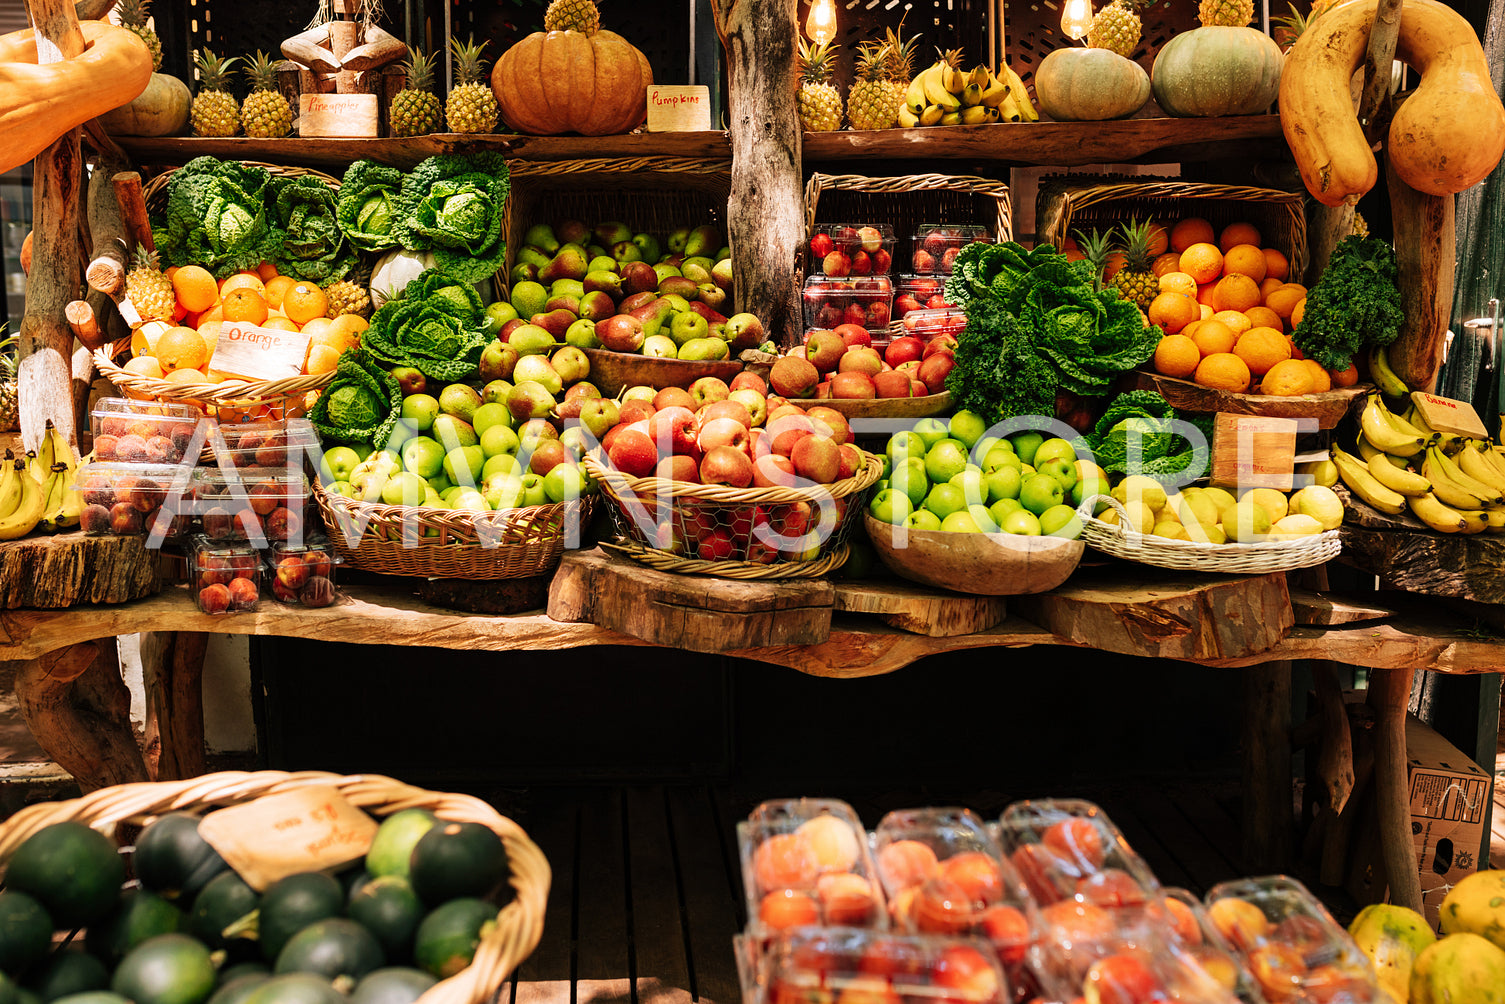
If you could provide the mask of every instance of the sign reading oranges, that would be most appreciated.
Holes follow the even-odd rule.
[[[221,326],[211,365],[210,376],[234,377],[252,380],[278,380],[300,375],[309,350],[310,335],[300,332],[260,326],[242,321],[225,321]]]

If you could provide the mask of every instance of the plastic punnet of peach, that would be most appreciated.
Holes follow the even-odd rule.
[[[900,1004],[941,999],[954,1004],[1007,1004],[1012,999],[1008,980],[986,942],[973,938],[944,938],[860,929],[816,928],[781,933],[769,944],[759,971],[765,1004],[809,1004],[813,1000],[841,1004]]]
[[[803,799],[762,802],[737,828],[745,891],[748,901],[749,916],[776,930],[802,922],[887,927],[884,899],[867,846],[866,833],[854,811],[843,801],[824,799]]]

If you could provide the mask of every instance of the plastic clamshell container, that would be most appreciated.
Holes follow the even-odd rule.
[[[1311,999],[1340,1004],[1369,1004],[1386,1000],[1378,986],[1369,960],[1346,932],[1302,883],[1286,875],[1242,879],[1219,884],[1207,892],[1205,904],[1209,921],[1242,960],[1268,1004],[1302,1004]]]
[[[229,469],[201,467],[194,470],[192,485],[193,508],[205,535],[214,541],[255,539],[261,537],[267,540],[300,540],[307,522],[311,495],[306,477],[300,472],[290,474],[282,467]]]
[[[763,1004],[899,1004],[932,1001],[954,1004],[1006,1004],[1011,998],[1010,986],[988,944],[980,939],[905,934],[860,928],[807,927],[782,932],[770,942],[752,968],[752,987],[744,987],[744,1000]]]
[[[894,320],[902,320],[909,312],[927,309],[932,309],[931,302],[934,297],[945,295],[943,275],[900,275],[895,283],[895,293],[892,313]]]
[[[260,599],[262,563],[257,549],[245,543],[215,542],[199,533],[190,538],[188,550],[189,586],[202,613],[219,614],[254,609]]]
[[[1209,919],[1202,903],[1187,889],[1166,886],[1164,892],[1167,908],[1166,940],[1172,949],[1191,959],[1212,977],[1249,1004],[1261,1004],[1266,1001],[1241,959]]]
[[[953,262],[960,249],[971,242],[992,242],[992,235],[986,227],[976,225],[920,224],[909,240],[911,248],[909,266],[914,273],[947,275],[953,271]]]
[[[101,463],[176,464],[184,462],[186,452],[191,445],[199,422],[208,422],[202,411],[192,405],[117,398],[104,398],[97,401],[91,413],[94,456]]]
[[[133,536],[157,533],[165,537],[179,536],[187,531],[192,469],[185,465],[155,465],[94,462],[80,466],[75,477],[74,490],[82,492],[81,525],[87,535]]]
[[[833,276],[846,276],[885,275],[891,272],[895,238],[892,225],[885,223],[835,223],[815,225],[810,239],[811,273],[818,272]]]
[[[328,607],[336,601],[335,571],[339,562],[328,540],[320,535],[310,537],[301,543],[283,542],[273,544],[266,552],[272,594],[279,602],[310,607]]]
[[[892,314],[893,288],[891,280],[885,276],[838,279],[822,276],[811,276],[806,279],[802,294],[806,330],[822,328],[833,329],[842,324],[854,324],[865,328],[872,334],[886,333]]]
[[[220,440],[212,440],[216,460],[222,466],[276,468],[292,467],[302,470],[304,457],[319,446],[319,438],[311,425],[301,420],[284,421],[268,421],[218,426]]]
[[[916,337],[927,343],[939,336],[948,335],[959,339],[967,323],[966,313],[958,307],[912,311],[905,315],[902,320],[903,334]]]
[[[779,930],[805,924],[817,924],[887,928],[887,913],[865,831],[855,812],[843,801],[828,799],[794,799],[763,802],[736,828],[749,918],[765,930]]]
[[[891,811],[881,819],[872,840],[875,864],[888,902],[893,929],[919,934],[976,935],[990,942],[1017,998],[1023,1000],[1039,993],[1027,966],[1027,958],[1040,930],[1036,904],[1014,869],[1003,860],[1000,846],[980,818],[966,808],[934,807]]]

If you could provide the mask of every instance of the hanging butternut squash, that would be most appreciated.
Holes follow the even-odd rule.
[[[35,34],[31,28],[0,36],[0,172],[30,161],[58,137],[89,120],[133,100],[144,91],[152,75],[152,57],[145,43],[131,31],[99,21],[87,20],[78,23],[86,45],[80,56],[39,66]]]

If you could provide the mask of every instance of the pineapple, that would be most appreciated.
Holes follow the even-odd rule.
[[[1153,271],[1153,257],[1150,253],[1149,246],[1152,222],[1148,219],[1141,223],[1131,218],[1130,223],[1122,225],[1124,264],[1112,278],[1111,285],[1118,290],[1122,298],[1134,303],[1142,310],[1146,310],[1159,291],[1159,282]]]
[[[1203,26],[1226,26],[1241,27],[1249,25],[1254,17],[1254,0],[1200,0],[1198,11],[1199,23]]]
[[[889,43],[869,42],[859,43],[856,70],[858,79],[850,89],[847,102],[847,114],[853,130],[870,130],[891,128],[896,122],[899,104],[903,98],[903,92],[895,92],[887,77],[889,69]]]
[[[837,46],[831,43],[809,46],[802,37],[799,42],[800,75],[801,81],[797,94],[798,114],[806,131],[832,131],[841,129],[843,107],[841,97],[836,87],[830,83],[832,56]]]
[[[137,244],[133,265],[126,277],[126,295],[143,320],[157,320],[172,321],[175,312],[176,298],[172,283],[160,270],[156,253],[148,251],[144,245]]]
[[[118,6],[118,13],[120,24],[141,38],[151,52],[152,58],[153,72],[160,71],[163,57],[161,42],[153,28],[148,26],[148,16],[149,0],[121,0]]]
[[[1369,237],[1369,229],[1367,223],[1364,219],[1361,214],[1356,211],[1354,215],[1351,232],[1352,236]]]
[[[0,341],[0,431],[13,431],[19,429],[19,415],[16,348],[17,336],[13,334]]]
[[[421,49],[413,48],[405,66],[407,78],[406,87],[393,97],[389,114],[390,123],[394,134],[403,137],[429,134],[438,130],[442,124],[442,108],[438,96],[432,92],[434,58],[426,56]]]
[[[240,130],[240,110],[235,98],[226,89],[230,66],[236,61],[236,57],[219,58],[211,51],[204,49],[195,53],[194,60],[200,76],[200,89],[192,104],[190,115],[194,136],[227,137],[236,135]]]
[[[498,103],[487,79],[481,52],[487,43],[475,44],[472,35],[468,44],[462,44],[456,39],[451,40],[458,83],[449,94],[446,104],[446,117],[450,131],[458,133],[490,133],[495,131],[499,115]]]
[[[1103,287],[1104,271],[1113,252],[1111,233],[1104,234],[1094,228],[1089,236],[1080,230],[1076,232],[1075,238],[1083,259],[1087,261],[1091,270],[1094,289],[1100,291]]]
[[[599,11],[593,0],[552,0],[547,7],[544,17],[544,31],[571,30],[590,35],[596,34],[600,27]]]
[[[1140,42],[1142,26],[1136,10],[1143,0],[1113,0],[1098,12],[1092,21],[1087,38],[1088,47],[1108,49],[1127,58],[1132,58],[1132,53]]]
[[[359,284],[349,279],[341,279],[330,284],[324,289],[329,301],[327,316],[332,319],[344,314],[355,314],[365,318],[370,316],[372,306],[368,292]]]
[[[1336,4],[1339,0],[1316,0],[1312,3],[1309,13],[1303,16],[1294,4],[1288,4],[1290,16],[1271,19],[1275,27],[1272,33],[1273,39],[1286,51],[1306,30],[1311,23]]]
[[[292,112],[287,99],[277,88],[276,66],[264,52],[258,51],[245,72],[252,83],[252,90],[241,107],[241,119],[244,132],[248,137],[271,138],[287,136],[291,130]]]
[[[888,80],[895,94],[896,107],[903,103],[913,77],[915,50],[918,40],[918,35],[912,35],[906,39],[902,35],[902,22],[898,30],[887,29],[885,40],[888,47],[888,55],[886,67]]]

